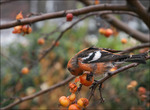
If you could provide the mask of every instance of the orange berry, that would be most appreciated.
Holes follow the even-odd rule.
[[[66,16],[66,21],[72,21],[73,18],[73,14],[72,13],[68,13]]]
[[[122,44],[126,44],[127,43],[127,39],[123,38],[122,37],[121,42]]]
[[[53,43],[54,44],[55,43],[55,46],[59,46],[59,41],[56,42],[56,44],[54,40]]]
[[[27,67],[23,67],[25,68],[22,68],[21,73],[24,74],[28,74],[29,73],[29,69]]]
[[[18,15],[17,13],[16,20],[23,19],[22,11],[21,10],[19,14]]]
[[[59,46],[59,42],[57,41],[55,45],[55,46]]]
[[[64,107],[65,107],[69,106],[70,102],[68,98],[65,96],[61,96],[59,99],[59,103]]]
[[[117,68],[116,66],[110,69],[111,73],[112,72],[118,69]]]
[[[100,3],[99,0],[95,0],[95,5],[99,4]]]
[[[138,89],[138,93],[141,94],[139,95],[146,94],[146,89],[143,87],[139,87]]]
[[[80,81],[80,79],[76,77],[75,79],[75,83],[78,83],[76,82]]]
[[[30,34],[32,32],[32,28],[30,26],[28,29],[28,34]]]
[[[149,108],[150,106],[150,102],[147,102],[146,106]]]
[[[134,88],[135,87],[138,85],[137,81],[134,80],[130,82],[130,86],[131,84]]]
[[[44,38],[39,38],[41,39],[37,39],[39,40],[37,41],[39,45],[43,45],[45,42]]]
[[[22,29],[22,30],[24,33],[25,34],[30,34],[32,32],[32,28],[28,25],[24,25]]]
[[[131,89],[132,91],[134,87],[133,86],[129,84],[128,86],[127,84],[127,90],[131,91]]]
[[[81,108],[76,104],[71,104],[68,109],[69,110],[81,110]]]
[[[113,34],[113,33],[112,29],[108,29],[110,28],[106,29],[106,31],[104,35],[107,37],[108,37]]]
[[[70,101],[74,101],[76,97],[76,96],[73,92],[68,98]]]
[[[77,104],[81,107],[86,107],[89,103],[88,99],[86,98],[80,98],[77,102]]]
[[[15,26],[13,31],[12,32],[12,33],[17,34],[18,33],[19,35],[22,31],[22,26]]]
[[[69,85],[70,91],[71,93],[75,93],[77,90],[78,89],[76,84],[74,83],[70,83]]]
[[[94,81],[94,77],[92,77],[92,79],[88,81],[86,78],[87,78],[87,74],[85,73],[83,74],[79,77],[80,81],[81,84],[87,86],[93,85],[92,84]]]
[[[105,34],[106,33],[106,29],[102,28],[100,28],[99,31],[100,34]]]

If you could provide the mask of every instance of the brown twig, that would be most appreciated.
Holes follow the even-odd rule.
[[[122,54],[130,52],[135,50],[138,49],[150,47],[150,43],[143,43],[145,44],[141,44],[127,49],[122,51],[123,52],[119,52]]]
[[[105,11],[105,13],[102,15],[111,14],[126,14],[139,18],[139,17],[136,13],[132,12],[124,11]],[[104,12],[104,11],[103,11],[103,12]]]
[[[68,78],[67,79],[60,82],[52,86],[45,90],[42,90],[36,93],[29,96],[24,97],[20,98],[18,98],[20,99],[16,101],[5,107],[1,108],[0,109],[1,110],[7,110],[15,106],[16,105],[28,100],[30,100],[36,97],[51,91],[66,84],[75,78],[75,76],[72,76]]]
[[[42,14],[42,15],[29,18],[22,19],[18,21],[18,20],[13,21],[3,24],[0,25],[0,29],[4,29],[13,27],[18,25],[31,24],[36,22],[45,20],[50,19],[64,17],[67,13],[71,13],[75,16],[76,16],[92,12],[99,11],[107,10],[111,10],[116,11],[114,10],[123,11],[130,11],[130,9],[125,5],[119,5],[105,4],[102,4],[98,5],[90,6],[79,9],[72,10],[62,11],[52,13]]]
[[[1,0],[0,3],[0,5],[7,3],[13,2],[14,1],[18,1],[16,0]]]

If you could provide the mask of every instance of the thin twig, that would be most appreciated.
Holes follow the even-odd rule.
[[[122,51],[121,53],[120,51],[121,54],[130,52],[135,50],[138,49],[150,47],[150,43],[145,43],[138,45],[127,49]]]

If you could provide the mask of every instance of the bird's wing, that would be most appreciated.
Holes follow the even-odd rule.
[[[123,60],[129,57],[128,55],[120,55],[114,54],[108,51],[105,51],[104,49],[104,51],[98,48],[94,48],[93,47],[89,48],[81,53],[78,57],[82,58],[83,63],[92,63],[107,62],[112,61]]]
[[[116,50],[108,48],[102,48],[102,49],[107,51],[110,52],[115,53],[122,52],[122,50]]]

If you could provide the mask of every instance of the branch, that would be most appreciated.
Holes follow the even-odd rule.
[[[150,47],[150,43],[143,43],[145,44],[141,44],[134,47],[132,47],[122,51],[121,53],[120,51],[121,54],[133,51],[137,49],[146,48],[146,47]]]
[[[120,68],[115,71],[111,72],[108,73],[110,74],[97,81],[93,88],[92,87],[91,93],[89,97],[89,101],[91,99],[98,85],[101,84],[108,79],[112,77],[112,76],[117,74],[121,72],[129,69],[133,67],[135,67],[139,65],[139,63],[131,63],[131,64],[124,66]],[[146,59],[146,60],[150,59],[150,57],[149,55]]]
[[[150,15],[143,5],[141,4],[139,0],[126,0],[127,2],[127,4],[131,10],[132,10],[139,15],[140,18],[142,19],[149,29],[150,29]]]
[[[107,18],[107,21],[112,25],[115,27],[116,27],[121,30],[132,36],[134,38],[142,42],[149,42],[150,41],[149,36],[150,35],[146,35],[140,32],[130,28],[130,27],[121,21],[115,18],[114,16],[110,15],[105,15],[102,17]],[[83,4],[87,6],[92,5],[92,3],[88,0],[77,0],[79,1],[83,3]],[[131,1],[135,1],[133,0],[128,0]]]
[[[106,15],[102,17],[110,23],[110,24],[119,29],[125,32],[137,40],[143,42],[150,42],[150,40],[149,35],[144,34],[138,31],[131,28],[126,24],[122,22],[113,16],[111,15]]]
[[[1,0],[0,3],[0,5],[7,3],[13,2],[14,1],[18,1],[16,0]]]
[[[16,101],[5,107],[1,108],[0,109],[3,110],[7,110],[25,101],[30,100],[36,97],[51,91],[66,84],[75,78],[75,76],[72,76],[68,78],[67,79],[56,84],[45,90],[42,90],[36,93],[29,96],[23,97],[21,98],[17,98],[20,99]]]
[[[123,11],[130,11],[130,9],[125,5],[115,5],[105,4],[102,4],[98,5],[90,6],[79,9],[72,10],[62,11],[50,13],[45,14],[29,18],[27,18],[19,20],[12,21],[4,24],[1,24],[0,29],[4,29],[13,27],[19,25],[29,24],[34,23],[36,22],[45,20],[50,19],[56,18],[65,17],[65,16],[67,13],[71,13],[75,16],[76,16],[92,12],[99,11],[107,10],[111,10],[116,11],[114,10]]]
[[[133,12],[123,11],[104,11],[107,12],[103,14],[107,15],[105,14],[126,14],[136,17],[140,17],[138,15]]]

